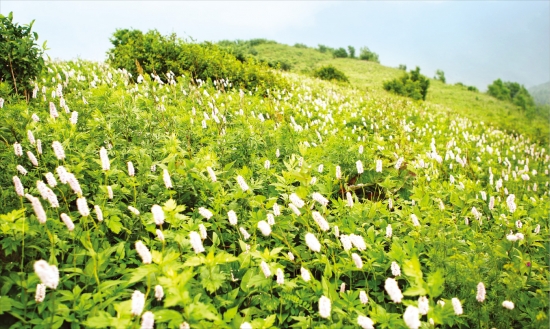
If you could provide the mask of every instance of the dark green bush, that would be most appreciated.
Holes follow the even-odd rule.
[[[501,100],[510,102],[520,107],[521,109],[526,110],[535,106],[534,100],[525,87],[515,82],[504,82],[500,79],[496,79],[492,84],[488,86],[487,94]]]
[[[444,71],[438,69],[436,72],[436,74],[434,78],[436,80],[438,80],[442,82],[442,83],[446,83],[446,79],[444,73]]]
[[[479,91],[477,87],[473,86],[468,86],[467,89],[469,91],[477,92]]]
[[[333,51],[333,56],[336,58],[344,58],[348,57],[348,54],[344,48],[339,48]]]
[[[267,62],[267,64],[270,68],[279,69],[283,71],[290,71],[292,68],[292,66],[288,61],[284,60],[274,60],[276,61],[271,61]]]
[[[355,58],[355,48],[352,46],[348,46],[348,51],[350,59],[351,58]]]
[[[404,73],[402,77],[392,80],[384,82],[383,87],[386,90],[394,93],[400,95],[406,96],[412,98],[416,100],[425,100],[426,98],[429,85],[429,79],[424,76],[420,74],[420,68],[416,66],[416,69],[409,72],[411,73]]]
[[[114,47],[108,51],[109,61],[114,67],[126,69],[136,77],[141,67],[146,73],[154,73],[163,78],[166,73],[171,71],[177,76],[184,74],[191,76],[193,80],[201,79],[202,81],[228,79],[234,87],[252,90],[257,88],[261,91],[277,87],[285,88],[286,83],[282,78],[269,71],[267,64],[260,63],[251,56],[243,56],[242,61],[225,49],[217,45],[208,42],[200,44],[194,43],[188,43],[178,38],[173,34],[165,37],[155,30],[144,33],[138,30],[121,29],[115,32],[111,41]],[[265,43],[266,39],[256,39],[248,44],[256,44],[261,41]]]
[[[332,65],[328,65],[319,68],[314,71],[314,76],[323,80],[333,81],[334,80],[342,82],[349,82],[349,80],[345,74],[341,71],[337,69],[333,66]]]
[[[40,47],[35,43],[38,39],[38,33],[32,32],[33,20],[30,24],[21,26],[13,22],[13,13],[11,12],[6,16],[0,15],[0,81],[6,81],[12,88],[14,93],[18,95],[24,95],[28,100],[33,86],[32,82],[41,72],[44,67],[43,53],[46,48],[46,42]]]
[[[400,64],[398,67],[398,69],[405,71],[407,70],[407,66],[403,64]]]
[[[360,53],[359,58],[362,60],[370,61],[378,63],[380,63],[378,54],[374,53],[376,52],[369,51],[371,50],[367,47],[363,47],[360,49]]]

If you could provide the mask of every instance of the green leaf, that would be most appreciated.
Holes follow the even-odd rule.
[[[411,287],[410,287],[403,292],[403,295],[408,296],[413,296],[426,295],[427,293],[427,292],[423,287],[419,286],[413,286]]]
[[[428,291],[430,297],[435,298],[442,294],[444,290],[444,283],[445,281],[441,270],[437,270],[436,272],[433,272],[429,274],[427,279]]]
[[[406,275],[415,279],[416,282],[422,280],[422,275],[421,266],[419,261],[418,258],[414,257],[409,260],[405,260],[403,270]]]
[[[107,328],[113,325],[112,324],[113,317],[110,316],[109,313],[103,311],[99,311],[97,316],[89,317],[83,324],[91,328]]]
[[[8,297],[4,296],[0,296],[0,314],[2,314],[11,310],[12,302],[12,300]]]

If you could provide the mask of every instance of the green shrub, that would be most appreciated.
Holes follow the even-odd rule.
[[[144,33],[138,30],[123,29],[115,32],[111,41],[114,47],[108,51],[109,61],[115,67],[125,69],[136,77],[142,69],[145,73],[154,73],[163,78],[166,73],[172,71],[176,76],[185,75],[190,75],[193,80],[212,81],[226,78],[235,87],[253,90],[257,88],[261,91],[278,86],[283,88],[286,84],[283,79],[268,70],[267,64],[263,64],[251,57],[244,54],[240,61],[228,51],[217,45],[208,42],[200,44],[194,43],[188,43],[176,37],[176,35],[164,36],[155,30]],[[269,42],[264,39],[249,40],[249,45]]]
[[[371,50],[367,47],[363,47],[360,49],[360,53],[359,58],[362,60],[370,61],[378,63],[380,63],[378,54],[374,53],[376,52],[369,51]]]
[[[468,91],[479,92],[478,88],[474,86],[468,86],[467,89]]]
[[[349,57],[351,58],[355,58],[355,48],[352,46],[348,46]]]
[[[295,46],[293,47],[298,48],[308,48],[308,46],[302,43],[297,43],[293,45]]]
[[[0,81],[7,81],[13,88],[13,92],[18,95],[24,95],[28,101],[33,84],[32,82],[41,72],[44,67],[43,53],[46,48],[46,41],[41,48],[35,43],[38,39],[38,34],[32,31],[34,20],[29,24],[21,26],[13,22],[13,13],[11,12],[6,16],[0,15]]]
[[[535,106],[534,100],[525,87],[515,82],[504,82],[500,79],[496,79],[492,84],[488,86],[487,94],[501,100],[510,102],[520,107],[521,109],[526,110]]]
[[[442,83],[446,83],[446,79],[443,71],[438,69],[436,72],[436,76],[433,78],[442,82]]]
[[[400,64],[398,67],[399,71],[400,70],[406,71],[407,70],[407,66],[403,64]]]
[[[326,53],[329,52],[333,53],[335,50],[336,49],[320,44],[318,46],[318,51],[322,53]]]
[[[319,68],[314,71],[314,76],[323,80],[333,81],[334,80],[344,82],[349,82],[349,80],[345,74],[345,73],[337,69],[333,66],[332,65],[328,65]]]
[[[412,98],[416,100],[425,100],[426,98],[429,85],[429,79],[424,76],[420,74],[420,68],[416,66],[416,69],[411,71],[408,73],[405,72],[401,78],[396,79],[384,82],[383,87],[386,90],[394,93]]]
[[[341,47],[333,51],[333,56],[336,58],[344,58],[348,57],[348,54],[345,49]]]

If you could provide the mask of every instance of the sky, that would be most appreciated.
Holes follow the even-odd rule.
[[[338,48],[351,45],[358,49],[365,46],[378,54],[382,65],[394,67],[404,64],[409,68],[420,67],[423,74],[433,77],[438,69],[443,70],[448,83],[461,82],[484,90],[496,79],[518,82],[528,88],[550,81],[550,1],[311,1],[52,1],[0,0],[0,13],[6,15],[13,11],[15,23],[26,24],[35,19],[33,30],[39,33],[39,42],[48,41],[48,55],[53,59],[84,59],[103,61],[111,45],[109,39],[115,30],[121,28],[132,28],[144,31],[156,29],[163,34],[175,33],[180,37],[200,41],[210,41],[265,38],[292,45],[299,42],[315,48],[320,44]]]

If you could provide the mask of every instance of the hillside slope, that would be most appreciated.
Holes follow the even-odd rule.
[[[533,96],[534,99],[536,104],[543,105],[550,105],[550,81],[545,83],[532,87],[528,89],[529,93]]]
[[[496,99],[484,93],[468,91],[465,86],[444,84],[437,80],[431,79],[427,98],[427,102],[439,105],[451,115],[454,113],[465,116],[473,120],[487,122],[501,129],[512,132],[516,131],[538,140],[543,143],[548,143],[548,137],[550,133],[550,127],[547,121],[535,116],[529,118],[514,105]],[[254,45],[258,58],[270,61],[286,61],[292,65],[291,71],[298,73],[309,74],[317,67],[330,64],[345,72],[353,86],[373,92],[385,92],[382,87],[383,81],[395,78],[401,75],[403,71],[376,63],[347,58],[334,58],[328,53],[323,53],[311,48],[301,48],[280,44],[270,44]],[[422,72],[428,76],[432,74],[426,72]]]

